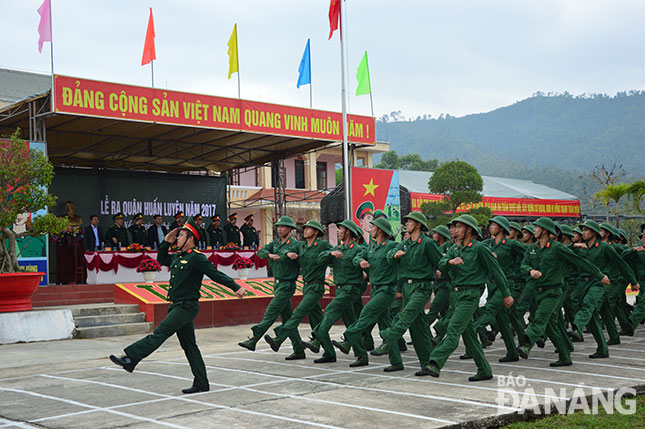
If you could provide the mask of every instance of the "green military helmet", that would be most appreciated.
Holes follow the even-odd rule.
[[[582,235],[582,228],[581,230],[580,226],[576,226],[576,227],[572,229],[573,233],[577,233],[581,235]]]
[[[616,228],[617,232],[618,232],[620,237],[625,240],[627,240],[627,234],[625,230],[620,228]]]
[[[551,219],[547,217],[540,217],[535,221],[533,222],[533,226],[538,226],[546,230],[550,233],[556,235],[559,233],[557,231],[558,229],[555,222]]]
[[[610,235],[614,236],[615,237],[619,237],[619,234],[616,228],[612,225],[608,223],[604,222],[599,225],[600,227],[600,229],[604,229],[610,233]]]
[[[285,226],[290,227],[296,229],[297,227],[294,221],[291,217],[287,216],[282,216],[279,220],[279,221],[275,223],[275,226]]]
[[[382,210],[380,209],[373,211],[373,215],[375,219],[378,218],[383,218],[388,219],[388,217],[386,213]]]
[[[481,238],[483,237],[482,233],[479,227],[475,218],[470,215],[466,214],[463,214],[453,219],[452,221],[453,225],[454,223],[458,222],[471,227],[475,231],[477,235]]]
[[[600,226],[595,221],[591,220],[587,220],[582,224],[580,225],[580,229],[585,228],[587,228],[593,231],[597,234],[597,238],[601,236]]]
[[[572,228],[568,225],[564,224],[560,224],[560,230],[564,236],[565,235],[572,237],[574,236]]]
[[[421,224],[421,227],[422,231],[428,231],[427,219],[425,215],[423,213],[416,211],[412,211],[414,212],[411,212],[407,215],[403,217],[403,221],[404,220],[410,219],[417,222]]]
[[[180,227],[180,230],[184,229],[190,231],[194,237],[197,242],[201,239],[199,231],[199,228],[193,219],[189,219],[185,224]]]
[[[513,221],[509,222],[509,232],[510,230],[510,229],[514,229],[519,232],[521,233],[522,227],[516,222]]]
[[[440,225],[431,230],[441,235],[447,239],[447,240],[451,240],[449,228],[444,225]]]
[[[522,230],[526,230],[530,232],[532,234],[534,233],[534,229],[533,225],[529,223],[529,224],[524,225],[522,228]]]
[[[361,238],[362,236],[362,232],[361,228],[352,221],[347,219],[342,221],[337,225],[343,226],[348,229],[349,229],[352,234],[357,238]]]
[[[489,220],[489,224],[493,222],[502,227],[507,234],[510,234],[510,223],[506,217],[499,215],[498,215]]]
[[[322,234],[324,234],[324,229],[322,225],[319,221],[315,220],[311,219],[313,220],[309,220],[305,225],[304,223],[303,228],[306,227],[310,227],[317,230],[318,231]]]
[[[379,218],[371,221],[369,222],[373,225],[377,227],[382,231],[386,234],[385,235],[392,239],[394,238],[394,231],[392,230],[392,226],[391,224],[387,219],[383,218]]]

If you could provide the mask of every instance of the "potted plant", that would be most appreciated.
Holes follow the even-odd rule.
[[[19,137],[21,130],[17,129],[10,138],[0,140],[0,312],[32,310],[31,296],[37,289],[42,277],[46,273],[27,272],[17,264],[22,249],[27,248],[31,240],[42,241],[45,234],[59,234],[69,226],[69,219],[59,218],[51,213],[32,216],[32,213],[44,212],[47,208],[55,205],[56,197],[48,193],[47,189],[54,175],[53,166],[44,153],[38,150],[29,150],[28,144]]]
[[[245,280],[247,279],[250,272],[251,267],[253,267],[253,262],[250,258],[246,258],[241,256],[238,256],[233,263],[233,269],[237,270],[239,278]]]
[[[143,259],[140,263],[136,270],[138,272],[142,273],[146,283],[150,283],[154,282],[155,276],[157,272],[161,271],[161,265],[155,260],[149,257],[147,259]]]

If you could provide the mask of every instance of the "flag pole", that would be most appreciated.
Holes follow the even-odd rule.
[[[310,109],[312,109],[312,86],[311,67],[311,55],[310,40],[308,40],[309,48],[309,70],[310,70],[309,74],[309,78],[310,82],[309,81],[310,91]]]
[[[50,8],[49,14],[51,38],[50,45],[50,50],[51,68],[52,78],[53,80],[54,70],[54,56],[53,51],[54,53],[53,46],[53,36],[52,15],[52,11],[51,0],[50,2]]]
[[[154,88],[154,60],[151,60],[150,65],[151,63],[151,72],[152,88]]]
[[[236,28],[237,23],[235,24],[236,36],[235,42],[236,46],[236,55],[237,68],[238,84],[238,99],[242,100],[241,99],[241,92],[240,77],[239,56],[239,46],[237,34],[237,26]]]
[[[343,37],[345,24],[345,20],[343,18],[343,5],[346,0],[341,0],[339,17],[340,21],[340,41],[341,63],[341,87],[342,109],[343,150],[343,165],[344,183],[345,205],[345,219],[352,219],[351,214],[352,207],[351,188],[351,173],[349,155],[349,149],[347,131],[347,105],[345,61],[343,42]]]
[[[369,67],[369,61],[367,60],[367,66],[368,81],[370,84],[370,96],[371,114],[373,118],[374,116],[373,101],[372,94],[371,83],[371,79]],[[367,58],[367,51],[366,53],[366,60]]]

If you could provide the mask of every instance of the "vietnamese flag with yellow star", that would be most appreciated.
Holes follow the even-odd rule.
[[[373,219],[373,212],[377,210],[383,210],[392,224],[394,231],[399,231],[401,223],[399,176],[398,171],[369,168],[353,167],[351,171],[352,185],[352,218],[367,234],[369,227],[369,220]]]

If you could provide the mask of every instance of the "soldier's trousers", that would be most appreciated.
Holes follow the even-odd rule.
[[[591,280],[581,280],[579,284],[581,300],[581,306],[574,320],[573,327],[580,332],[587,326],[590,330],[597,344],[596,352],[600,354],[608,354],[608,346],[601,327],[599,315],[599,310],[604,298],[605,292],[605,287],[597,280],[589,279]]]
[[[168,314],[151,334],[132,344],[124,349],[127,356],[136,364],[156,350],[171,336],[176,333],[181,346],[189,363],[194,378],[193,385],[198,386],[208,385],[208,380],[204,362],[196,341],[193,321],[199,313],[199,300],[190,300],[172,303],[168,309]]]
[[[436,337],[441,338],[445,336],[449,322],[451,317],[454,312],[454,306],[456,301],[456,297],[452,287],[450,287],[449,301],[449,305],[445,315],[438,320],[435,324],[434,329],[436,333]]]
[[[364,289],[359,285],[338,285],[336,288],[336,295],[326,308],[322,320],[312,331],[312,336],[320,342],[324,350],[323,357],[329,357],[336,356],[336,354],[329,335],[329,331],[332,325],[342,317],[346,326],[351,326],[356,320],[356,315],[354,312],[354,305],[357,299],[362,296]]]
[[[323,317],[320,302],[325,290],[325,284],[321,282],[319,283],[308,283],[303,286],[303,297],[299,305],[295,308],[291,317],[281,325],[277,326],[274,330],[278,339],[280,344],[295,333],[299,325],[305,316],[308,316],[309,322],[312,329],[319,324]]]
[[[389,360],[392,365],[402,364],[401,354],[397,344],[405,332],[409,329],[414,348],[421,365],[428,365],[430,352],[432,347],[430,331],[424,311],[425,306],[430,298],[432,291],[432,287],[430,282],[417,282],[413,283],[405,283],[402,287],[402,308],[395,319],[392,326],[379,332],[381,336],[389,346]]]
[[[280,280],[276,279],[274,286],[274,296],[265,310],[264,318],[260,323],[252,327],[254,338],[261,338],[269,329],[279,316],[283,325],[290,319],[293,313],[291,299],[296,289],[296,284],[295,280]],[[289,337],[291,340],[294,352],[299,353],[305,351],[297,329],[290,333]]]
[[[483,329],[490,324],[495,323],[501,335],[506,347],[506,355],[509,357],[517,357],[516,347],[511,328],[511,324],[504,303],[504,298],[501,291],[496,287],[491,287],[488,291],[492,293],[488,297],[484,310],[484,314],[476,320],[475,327],[476,332]]]
[[[441,282],[435,281],[434,286],[434,295],[427,316],[427,326],[433,325],[434,321],[445,315],[448,310],[450,302],[450,286],[448,281]]]
[[[629,319],[635,329],[640,325],[641,321],[645,320],[645,294],[643,291],[645,288],[645,279],[639,279],[639,283],[641,286],[638,296],[637,302],[634,307]]]
[[[362,336],[365,330],[376,322],[378,322],[380,329],[383,330],[390,327],[391,323],[391,317],[390,308],[395,295],[395,284],[390,285],[372,286],[370,294],[370,300],[363,308],[356,322],[346,329],[344,333],[345,338],[351,345],[354,351],[355,356],[357,357],[367,354],[363,343]]]
[[[444,366],[450,355],[455,351],[459,344],[459,338],[462,337],[466,348],[466,352],[474,359],[478,369],[477,374],[485,376],[493,373],[486,359],[481,345],[477,338],[473,321],[473,315],[478,307],[481,294],[481,287],[469,287],[458,287],[453,293],[455,297],[454,311],[449,321],[445,338],[434,349],[431,353],[430,361],[440,368]]]
[[[531,348],[537,340],[541,338],[546,334],[558,351],[560,360],[565,361],[570,360],[570,356],[569,347],[565,338],[563,338],[559,323],[557,311],[559,311],[561,299],[563,292],[561,286],[553,286],[551,287],[536,287],[537,297],[537,308],[534,317],[525,330],[525,345]]]
[[[611,283],[608,287],[605,300],[601,308],[600,313],[602,320],[607,328],[607,332],[610,340],[615,340],[619,339],[619,334],[616,328],[615,320],[618,319],[621,329],[626,330],[630,330],[630,323],[623,305],[626,286],[620,277],[616,279],[610,279]]]

